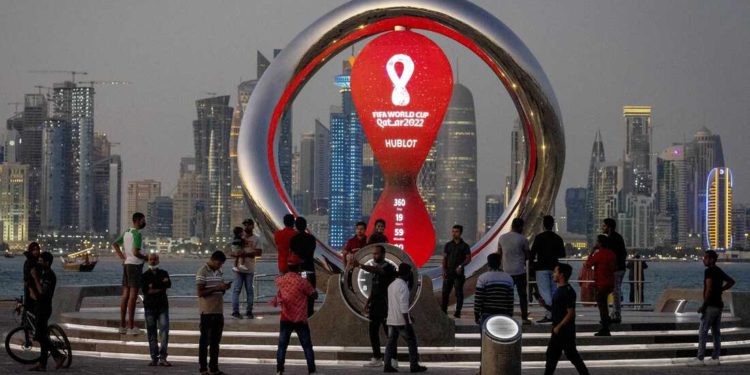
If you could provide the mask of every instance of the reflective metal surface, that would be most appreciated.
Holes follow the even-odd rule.
[[[247,105],[240,132],[238,150],[238,162],[251,210],[268,244],[273,242],[272,232],[280,227],[283,215],[292,211],[288,194],[277,191],[278,165],[266,151],[274,145],[278,135],[272,122],[280,102],[285,106],[291,103],[308,78],[333,56],[357,41],[379,32],[375,26],[397,19],[401,25],[415,29],[425,29],[451,37],[471,49],[493,69],[513,100],[524,128],[527,141],[526,175],[516,188],[509,204],[499,221],[472,247],[473,261],[466,267],[468,295],[473,293],[476,277],[486,265],[486,256],[496,250],[499,235],[509,230],[511,218],[522,217],[527,223],[526,234],[533,234],[541,228],[541,218],[553,206],[562,175],[565,155],[563,130],[558,105],[549,81],[535,58],[518,37],[499,20],[481,8],[466,0],[359,0],[342,5],[317,20],[289,43],[264,73]],[[318,285],[325,285],[326,277],[338,273],[342,267],[342,261],[338,250],[319,242],[316,257],[319,274]],[[434,292],[439,293],[442,287],[441,270],[433,269],[425,273],[433,279]],[[269,136],[273,136],[273,143],[269,143]]]
[[[484,333],[492,338],[493,340],[501,342],[513,342],[519,339],[521,335],[521,330],[518,322],[509,317],[501,315],[496,315],[487,319],[484,324]]]

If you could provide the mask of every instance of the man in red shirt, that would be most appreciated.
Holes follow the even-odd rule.
[[[291,238],[297,233],[294,228],[295,217],[291,214],[288,214],[283,217],[284,228],[276,231],[274,234],[274,238],[277,249],[278,257],[278,269],[280,274],[288,272],[288,258],[290,250],[290,246]]]
[[[270,303],[275,307],[281,305],[280,326],[277,354],[277,373],[283,373],[286,353],[292,332],[296,332],[304,352],[309,373],[314,373],[316,369],[310,331],[307,319],[308,298],[317,294],[309,282],[300,275],[302,262],[297,256],[291,256],[288,272],[276,278],[275,282],[278,288],[278,293]]]
[[[351,261],[350,260],[356,253],[360,249],[367,245],[366,229],[367,225],[361,221],[356,223],[355,231],[355,235],[347,241],[344,248],[342,253],[347,269],[350,268]]]
[[[616,263],[617,259],[615,254],[609,247],[609,238],[605,235],[599,235],[594,247],[594,251],[588,258],[584,266],[585,270],[593,267],[594,271],[594,283],[597,306],[600,312],[600,316],[602,327],[594,336],[611,336],[609,328],[610,320],[608,309],[608,295],[613,291],[615,280]]]

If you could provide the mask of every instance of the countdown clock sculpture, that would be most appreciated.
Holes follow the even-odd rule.
[[[429,134],[409,135],[420,125],[428,133],[434,130],[433,120],[437,118],[445,97],[440,97],[445,81],[433,88],[435,96],[430,98],[420,89],[427,85],[419,70],[426,66],[444,77],[446,65],[420,63],[422,54],[438,55],[422,32],[436,33],[452,39],[472,52],[488,66],[508,92],[518,112],[526,140],[525,171],[500,219],[472,247],[473,261],[466,267],[467,285],[471,288],[476,275],[486,266],[486,255],[496,250],[498,236],[509,230],[511,218],[525,218],[529,234],[541,226],[540,217],[552,208],[560,183],[565,159],[564,138],[559,108],[550,83],[536,59],[517,36],[493,15],[466,0],[359,0],[347,3],[324,15],[304,30],[287,45],[264,73],[248,102],[239,135],[238,162],[249,206],[267,240],[272,241],[272,232],[280,227],[284,214],[296,212],[280,180],[275,145],[278,138],[277,126],[281,116],[313,74],[335,55],[358,41],[375,36],[374,43],[380,38],[391,38],[390,44],[404,44],[419,47],[420,52],[397,53],[396,49],[376,48],[369,68],[355,65],[352,80],[360,76],[374,81],[361,81],[366,88],[387,90],[378,94],[387,99],[391,107],[424,107],[393,116],[365,101],[354,99],[359,112],[369,111],[362,119],[368,137],[382,141],[379,162],[388,166],[392,179],[386,189],[392,201],[382,201],[377,208],[397,221],[398,205],[421,206],[421,199],[413,194],[412,169],[407,165],[409,160],[418,160],[424,140],[431,142]],[[339,251],[319,242],[316,252],[316,263],[321,281],[340,272],[343,264]],[[424,253],[410,245],[409,236],[420,234],[409,232],[411,216],[403,218],[405,233],[400,244],[419,266],[425,262]],[[439,292],[443,284],[439,268],[422,272],[432,278],[434,291]],[[395,125],[404,136],[398,137],[389,134]],[[417,212],[413,215],[417,221],[421,214]],[[431,112],[429,117],[420,112]]]

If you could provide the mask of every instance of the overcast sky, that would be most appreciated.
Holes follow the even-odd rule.
[[[134,83],[129,86],[99,86],[96,90],[96,130],[107,133],[111,141],[121,143],[113,150],[123,156],[125,181],[149,178],[163,181],[163,194],[170,196],[177,182],[180,157],[193,155],[192,120],[196,117],[195,100],[213,93],[230,94],[236,104],[236,87],[241,79],[255,78],[255,50],[260,50],[270,57],[274,48],[282,48],[310,23],[345,1],[326,0],[144,1],[0,0],[0,118],[11,117],[14,108],[6,103],[22,101],[24,93],[36,92],[35,85],[47,85],[70,78],[62,74],[31,74],[27,70],[81,70],[90,73],[83,80],[126,80]],[[621,114],[623,104],[653,105],[654,153],[693,134],[703,125],[722,136],[726,163],[734,170],[736,203],[750,202],[750,134],[750,1],[654,0],[535,0],[513,1],[484,0],[475,2],[492,12],[524,41],[546,72],[562,110],[567,146],[566,166],[559,198],[567,187],[585,185],[590,151],[596,130],[601,129],[609,162],[622,156],[625,132]],[[510,130],[516,114],[508,96],[481,61],[454,43],[437,38],[460,74],[460,81],[473,91],[477,107],[480,205],[483,212],[484,195],[499,192],[510,165]],[[312,131],[315,117],[328,124],[329,105],[341,102],[331,79],[340,70],[342,55],[333,60],[312,79],[294,103],[294,144],[298,145],[301,133]]]

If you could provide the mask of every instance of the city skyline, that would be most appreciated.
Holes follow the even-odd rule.
[[[750,32],[747,25],[736,23],[750,13],[747,3],[727,2],[717,9],[703,9],[698,2],[684,4],[677,13],[662,4],[636,3],[599,7],[592,3],[500,5],[477,1],[513,29],[539,59],[554,87],[563,114],[568,152],[565,173],[557,201],[558,212],[562,212],[565,187],[584,186],[589,143],[596,129],[601,129],[608,151],[608,160],[618,160],[626,142],[619,113],[625,104],[652,105],[654,126],[652,152],[661,150],[704,126],[723,136],[727,166],[735,171],[735,203],[748,203],[750,176],[740,161],[749,157],[739,138],[729,136],[747,122],[747,94],[725,71],[712,75],[696,74],[716,64],[744,66],[750,54],[730,48],[731,40],[743,40]],[[253,19],[245,34],[253,37],[236,48],[228,48],[238,34],[235,28],[218,21],[214,26],[235,32],[218,32],[225,41],[200,44],[207,49],[224,47],[229,57],[218,60],[197,57],[195,62],[173,60],[160,51],[138,63],[121,57],[113,64],[104,53],[93,58],[86,50],[76,55],[60,50],[61,46],[76,51],[75,44],[55,34],[51,42],[34,40],[38,33],[73,15],[53,4],[49,6],[11,4],[2,6],[16,17],[3,18],[0,47],[10,52],[1,56],[8,73],[0,75],[0,97],[10,103],[35,90],[34,85],[62,81],[66,75],[33,75],[25,69],[84,68],[95,78],[129,79],[135,85],[121,90],[97,89],[96,129],[109,134],[110,140],[127,145],[118,150],[123,156],[124,181],[154,178],[161,180],[168,192],[177,184],[179,157],[192,154],[183,150],[192,143],[190,128],[196,99],[207,97],[204,92],[234,93],[241,77],[251,77],[254,51],[282,47],[301,30],[265,24],[257,15],[271,17],[283,7],[270,2],[260,2],[257,7],[245,4],[229,5],[222,9],[206,9],[206,16],[221,19],[233,11]],[[510,102],[495,80],[491,85],[480,82],[490,76],[475,59],[453,45],[441,43],[449,56],[454,57],[461,82],[471,89],[477,102],[479,196],[501,193],[500,181],[510,173],[508,132],[516,115],[509,103],[502,102],[492,109],[498,99]],[[301,133],[310,132],[313,118],[326,118],[331,96],[330,83],[345,52],[322,69],[295,101],[294,144],[298,144]],[[13,20],[38,14],[45,22],[34,26],[40,30],[28,34],[37,46],[57,41],[44,52],[60,57],[51,63],[36,51],[27,51],[15,41],[28,26]],[[626,25],[613,16],[618,12],[665,20],[657,30],[670,35],[660,37],[659,33],[622,33]],[[125,31],[119,42],[138,41],[142,33],[118,22],[109,29],[104,22],[119,5],[92,7],[101,14],[93,26],[100,32]],[[175,25],[163,25],[167,34],[182,31],[188,41],[192,33],[207,32],[201,27],[183,28],[205,6],[196,2],[175,17]],[[302,3],[286,17],[304,24],[344,2],[323,1],[313,7]],[[123,14],[124,19],[140,20],[145,31],[154,32],[138,5]],[[89,37],[68,22],[62,34],[77,41],[87,41]],[[155,43],[126,49],[139,55],[160,47],[158,34]],[[79,43],[93,49],[110,50],[96,38],[89,43]],[[156,4],[155,15],[171,10],[175,3]],[[251,34],[256,23],[273,33]],[[13,115],[12,106],[4,106],[0,112],[6,119]],[[587,32],[581,36],[584,27],[598,27],[603,35]],[[541,31],[533,30],[531,21],[545,22]],[[650,31],[656,26],[641,21],[637,24]],[[190,75],[189,80],[174,81],[174,76]],[[696,45],[702,48],[698,56],[691,51]],[[683,35],[688,42],[673,38],[673,34]],[[543,7],[547,17],[533,13]],[[731,60],[719,53],[731,51]],[[731,100],[716,100],[732,93]],[[550,17],[551,12],[560,10],[560,16]],[[209,34],[203,37],[213,41],[217,38]],[[162,70],[165,64],[176,73]],[[143,102],[155,102],[157,109]],[[607,40],[607,47],[596,43]],[[155,80],[153,73],[164,75]],[[206,69],[213,64],[219,69]]]

